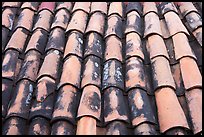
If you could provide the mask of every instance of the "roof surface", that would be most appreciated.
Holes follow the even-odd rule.
[[[138,2],[53,2],[2,2],[2,134],[31,135],[87,134],[108,135],[113,134],[117,135],[136,134],[136,135],[155,134],[179,135],[184,134],[201,134],[202,130],[202,10],[202,2],[180,2],[176,3],[168,2],[146,2],[142,3]]]

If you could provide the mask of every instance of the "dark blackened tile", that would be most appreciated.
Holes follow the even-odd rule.
[[[18,82],[14,91],[13,94],[9,107],[8,111],[7,118],[14,116],[20,117],[26,119],[28,119],[29,115],[31,101],[34,89],[34,83],[28,80],[20,80],[22,81]]]
[[[169,55],[169,59],[170,65],[172,65],[178,63],[178,59],[177,61],[175,57],[175,52],[173,43],[173,39],[171,38],[166,39],[164,40],[168,54]]]
[[[192,32],[198,28],[198,27],[202,26],[202,20],[201,16],[197,13],[196,12],[193,12],[189,13],[189,14],[185,16],[186,20],[188,23],[190,27]]]
[[[104,61],[106,61],[111,59],[115,59],[121,62],[123,62],[122,51],[122,43],[120,39],[114,35],[110,36],[105,39],[105,46]]]
[[[81,72],[81,66],[82,60],[76,56],[70,55],[72,56],[68,56],[68,57],[65,61],[63,65],[62,73],[61,76],[60,81],[57,87],[58,87],[58,89],[64,85],[70,84],[71,85],[72,85],[77,88],[80,88],[81,76],[80,78]]]
[[[186,16],[187,14],[193,11],[196,12],[198,12],[196,8],[195,7],[192,2],[180,2],[179,7],[179,8],[181,12],[182,16]]]
[[[91,5],[91,11],[90,12],[91,14],[98,11],[104,13],[106,16],[108,7],[107,2],[92,2]]]
[[[145,122],[153,124],[157,124],[156,120],[151,103],[152,103],[147,94],[144,90],[140,89],[136,88],[138,89],[132,89],[128,94],[128,99],[131,117],[132,125],[135,127],[144,122]],[[138,128],[138,132],[142,132],[144,131],[139,131],[142,129]],[[150,127],[145,130],[149,131],[151,129]]]
[[[125,50],[126,50],[125,59],[127,59],[134,56],[140,57],[143,61],[144,60],[144,56],[143,52],[141,39],[139,35],[137,34],[139,33],[133,33],[135,32],[131,33],[130,33],[126,35]]]
[[[46,46],[45,51],[46,52],[52,49],[57,50],[63,53],[64,52],[65,44],[65,33],[63,29],[61,28],[54,28],[51,32]]]
[[[48,119],[50,119],[52,118],[52,114],[54,106],[54,101],[55,95],[56,85],[54,80],[48,77],[44,77],[40,79],[37,84],[34,96],[36,98],[33,101],[32,106],[30,110],[30,112],[29,119],[31,120],[35,117],[44,117]]]
[[[5,28],[7,27],[2,26],[2,34],[1,32],[2,36],[2,53],[3,53],[8,41],[9,41],[9,36],[8,38],[9,34],[9,29]]]
[[[2,64],[2,76],[3,78],[7,78],[13,80],[15,79],[15,72],[17,64],[18,56],[19,56],[19,52],[15,50],[7,50],[4,56],[4,58]]]
[[[89,33],[86,37],[84,51],[84,58],[85,58],[90,55],[94,55],[102,59],[104,44],[103,41],[102,36],[95,32],[93,32]]]
[[[123,2],[112,2],[109,4],[108,15],[109,16],[110,16],[114,14],[116,14],[120,16],[122,19],[124,12],[123,14],[124,10],[123,12],[124,9]]]
[[[39,79],[44,76],[47,76],[54,79],[54,80],[58,79],[59,75],[58,77],[59,73],[59,69],[61,57],[62,56],[58,50],[50,50],[45,57],[42,65],[38,73],[38,75],[37,79]]]
[[[28,31],[22,28],[18,28],[12,35],[8,43],[7,44],[6,48],[4,49],[6,50],[11,49],[15,49],[19,51],[20,53],[23,52],[24,49],[26,45],[26,41],[28,37]]]
[[[7,29],[12,30],[13,29],[14,21],[15,18],[17,13],[17,9],[15,8],[5,8],[7,9],[3,10],[2,15],[2,20],[3,18],[2,22],[2,26],[6,27]]]
[[[142,38],[143,34],[143,30],[144,32],[143,27],[144,29],[143,24],[143,20],[138,13],[139,12],[133,11],[131,13],[130,11],[127,15],[126,23],[125,34],[132,32],[135,32],[138,33]]]
[[[19,8],[21,6],[22,2],[4,2],[2,6],[4,8],[8,7],[15,8]]]
[[[100,121],[101,121],[101,94],[99,88],[95,86],[91,85],[84,87],[80,101],[77,114],[77,118],[78,118],[82,117],[83,120],[83,115],[84,116],[90,116],[95,118]]]
[[[108,61],[104,63],[103,73],[102,84],[102,88],[103,90],[109,87],[116,87],[121,89],[124,90],[124,78],[122,70],[122,66],[121,62],[120,62],[116,60],[108,60]]]
[[[162,15],[166,14],[168,12],[172,11],[178,14],[178,11],[176,7],[173,2],[161,2],[158,7],[158,11],[161,12]]]
[[[100,34],[102,37],[104,33],[105,16],[105,15],[100,12],[96,12],[92,14],[88,23],[88,25],[86,29],[86,32],[84,33],[96,32]]]
[[[146,81],[145,76],[143,63],[141,59],[137,57],[132,57],[127,60],[126,61],[126,65],[125,82],[126,88],[125,92],[128,92],[130,89],[138,87],[144,89],[142,90],[147,90],[146,85],[147,82]]]
[[[26,120],[22,118],[16,117],[12,117],[8,119],[5,121],[4,127],[3,125],[2,135],[25,135],[27,130],[26,129]]]
[[[64,55],[63,59],[65,59],[70,55],[75,55],[82,58],[83,54],[82,55],[83,50],[82,52],[83,46],[83,37],[82,33],[81,33],[77,31],[71,31],[68,36],[68,38],[65,48]]]
[[[195,37],[201,46],[202,46],[202,27],[197,28],[195,31],[193,31],[194,38]]]
[[[15,29],[19,28],[23,28],[29,31],[31,31],[33,25],[34,15],[34,11],[33,11],[29,9],[23,9],[19,16],[18,17],[18,22],[16,26],[15,25]]]
[[[139,16],[142,16],[143,8],[143,7],[140,2],[128,2],[126,9],[126,14],[130,12],[131,11],[135,10],[136,11],[141,15]]]
[[[39,12],[46,9],[50,11],[50,12],[54,14],[54,10],[56,5],[56,2],[42,2],[39,7],[38,12]]]
[[[110,123],[107,127],[106,135],[128,135],[128,133],[129,135],[128,130],[126,126],[123,122],[119,121],[114,121]]]
[[[115,35],[121,39],[123,34],[122,19],[121,17],[116,14],[114,14],[108,17],[107,26],[105,30],[105,35],[104,37],[106,38],[111,35]]]
[[[170,129],[163,134],[167,135],[188,135],[188,131],[184,128],[180,127],[177,127]]]
[[[194,41],[190,41],[189,43],[191,47],[191,48],[195,54],[196,58],[197,58],[197,62],[198,66],[202,66],[202,48],[197,41],[198,40],[192,40]]]
[[[166,58],[162,57],[157,57],[153,59],[152,60],[152,68],[153,82],[154,90],[156,90],[158,88],[168,86],[174,89],[175,89],[175,84],[171,71],[168,60]]]
[[[129,123],[127,107],[125,106],[128,105],[124,102],[124,98],[123,93],[120,89],[113,87],[107,88],[109,89],[104,90],[104,95],[103,93],[104,99],[104,119],[105,125],[106,125],[112,121],[116,120],[120,120]]]
[[[68,122],[66,121],[60,120],[52,124],[51,136],[52,135],[75,135],[76,130],[74,126]]]
[[[144,16],[150,12],[156,12],[154,13],[158,14],[158,9],[157,11],[156,3],[154,2],[144,2],[143,5],[143,16]]]
[[[50,31],[51,23],[52,25],[53,16],[51,12],[47,10],[43,10],[39,12],[36,18],[36,22],[34,24],[33,30],[31,31],[33,31],[38,28],[44,29],[45,30],[49,32]]]
[[[134,131],[134,135],[159,135],[155,128],[155,125],[150,123],[143,123],[141,124],[136,127],[135,127]]]
[[[146,65],[144,64],[145,79],[146,83],[147,94],[151,96],[155,95],[154,94],[153,83],[152,80],[153,82],[152,75],[152,66],[150,64]]]
[[[85,12],[81,10],[77,11],[72,14],[72,17],[70,21],[66,30],[66,32],[70,32],[71,31],[76,30],[82,33],[84,33],[86,28],[86,26],[88,19],[88,13]]]
[[[88,85],[94,85],[100,88],[101,86],[101,68],[102,70],[101,66],[101,62],[100,58],[99,58],[95,56],[88,56],[84,61],[84,65],[82,66],[84,66],[83,70],[84,68],[82,75],[81,88],[83,88]]]
[[[74,6],[72,10],[72,13],[76,12],[77,10],[81,10],[88,14],[90,12],[91,2],[75,2]]]
[[[41,53],[42,55],[44,52],[44,50],[48,39],[48,35],[47,31],[46,31],[42,29],[36,29],[33,33],[29,41],[25,51],[25,54],[31,50],[35,50]]]
[[[72,3],[74,2],[56,2],[56,8],[55,9],[56,11],[61,9],[65,9],[69,11],[70,13],[72,9],[74,4]]]
[[[37,75],[40,65],[40,55],[41,57],[40,53],[34,50],[32,50],[28,52],[25,56],[25,58],[22,66],[18,76],[18,81],[22,79],[28,79],[34,82],[36,81]]]
[[[27,9],[25,8],[32,10],[36,12],[38,9],[40,2],[24,2],[21,7],[21,9]]]
[[[48,120],[42,117],[37,117],[35,118],[30,122],[28,131],[28,135],[50,135],[51,129],[50,124]]]
[[[59,27],[65,30],[66,30],[68,24],[70,19],[70,13],[65,9],[60,9],[60,11],[59,9],[55,15],[55,19],[54,17],[53,22],[51,28],[52,29],[56,27]]]

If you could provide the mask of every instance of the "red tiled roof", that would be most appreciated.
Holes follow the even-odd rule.
[[[157,134],[162,135],[201,134],[202,130],[202,2],[131,2],[2,2],[2,129],[2,135],[71,135],[75,134],[110,135],[153,135]]]

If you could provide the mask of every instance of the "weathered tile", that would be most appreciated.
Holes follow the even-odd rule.
[[[143,123],[141,124],[136,127],[135,127],[134,131],[134,135],[159,135],[154,126],[154,124],[148,123]]]
[[[178,13],[178,11],[176,7],[173,2],[162,2],[158,5],[160,6],[158,7],[160,12],[161,12],[162,15],[164,15],[168,12],[172,11],[173,12]]]
[[[158,14],[158,10],[156,6],[156,3],[154,2],[143,2],[143,16],[144,16],[150,12],[154,12]]]
[[[195,31],[193,31],[194,38],[195,37],[201,46],[202,46],[202,27],[197,28]]]
[[[77,135],[96,135],[96,119],[92,117],[88,116],[85,116],[81,118],[80,119],[77,124],[76,136]]]
[[[193,11],[198,12],[196,8],[195,7],[192,2],[180,2],[179,7],[180,10],[182,15],[185,16],[189,13]]]
[[[135,10],[136,11],[141,15],[139,16],[142,16],[143,8],[143,7],[140,2],[128,2],[126,9],[126,14],[130,12],[131,11]]]
[[[99,12],[97,11],[104,13],[106,16],[108,7],[107,4],[107,2],[92,2],[91,5],[91,9],[90,14],[94,13],[95,12]]]
[[[106,135],[128,135],[129,134],[126,126],[122,121],[115,121],[111,122],[108,126],[107,124],[107,128]]]
[[[74,6],[72,10],[72,13],[77,12],[75,11],[81,10],[88,14],[90,12],[91,2],[75,2]]]
[[[2,26],[6,27],[7,29],[12,30],[13,29],[14,21],[14,20],[17,15],[16,16],[17,12],[17,9],[15,8],[6,8],[2,13]]]
[[[192,12],[187,15],[185,17],[190,27],[192,32],[197,29],[197,28],[202,26],[202,20],[201,16],[197,13],[196,12]]]
[[[74,4],[72,3],[74,2],[56,2],[56,6],[55,11],[57,11],[61,9],[65,9],[69,11],[70,13],[72,9]]]
[[[2,26],[2,34],[1,32],[2,36],[2,53],[3,53],[6,46],[9,40],[9,36],[8,38],[9,34],[9,29],[5,28],[7,27]]]
[[[76,133],[74,132],[76,132],[74,127],[73,126],[73,125],[66,121],[60,120],[58,121],[54,123],[53,123],[51,131],[51,135],[75,135]]]
[[[10,7],[15,8],[19,8],[21,6],[22,2],[4,2],[2,6],[3,8]]]
[[[36,12],[37,11],[40,4],[40,2],[25,2],[21,5],[21,9],[28,9],[32,10]]]
[[[108,12],[108,16],[110,16],[114,14],[116,14],[120,16],[122,18],[123,17],[123,13],[124,7],[123,6],[123,2],[111,2],[109,6]]]
[[[54,10],[56,5],[56,2],[42,2],[39,7],[38,12],[39,12],[46,9],[47,10],[48,10],[52,13],[54,14]]]

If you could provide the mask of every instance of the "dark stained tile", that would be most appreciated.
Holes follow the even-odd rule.
[[[164,40],[166,47],[169,57],[169,61],[170,65],[173,65],[179,62],[179,60],[176,60],[175,55],[175,51],[172,37]]]
[[[185,16],[186,20],[188,23],[190,27],[192,32],[197,29],[197,28],[202,26],[202,20],[201,16],[197,13],[196,12],[193,12],[189,13],[189,14]]]
[[[195,37],[201,46],[202,46],[202,27],[197,28],[195,31],[193,31],[194,38]]]
[[[135,10],[136,11],[142,16],[143,8],[142,4],[139,2],[128,2],[126,9],[126,14],[130,12],[131,11]]]
[[[92,32],[96,32],[103,36],[104,32],[105,15],[100,12],[97,12],[93,13],[90,17],[90,21],[89,19],[88,25],[86,29],[86,33],[85,31],[86,34]]]
[[[53,13],[54,13],[55,5],[56,7],[56,2],[42,2],[39,7],[38,12],[39,12],[46,9]]]
[[[17,15],[16,16],[17,12],[17,9],[15,8],[5,8],[7,9],[3,10],[2,15],[2,20],[3,18],[2,22],[2,26],[6,27],[7,29],[12,30],[13,28],[15,18]]]
[[[81,72],[81,66],[82,60],[76,56],[70,55],[72,56],[68,56],[68,57],[65,61],[63,65],[62,72],[61,76],[60,81],[57,87],[58,87],[58,89],[64,85],[65,85],[69,84],[77,88],[80,88],[81,76],[80,78]],[[74,68],[76,69],[73,69]]]
[[[38,9],[40,2],[25,2],[21,5],[21,9],[28,9],[32,10],[36,12]]]
[[[21,6],[22,2],[4,2],[2,5],[3,8],[10,7],[15,8],[19,8]]]
[[[83,37],[82,33],[81,33],[77,31],[71,31],[68,36],[67,42],[65,48],[64,55],[63,59],[65,59],[70,55],[75,55],[81,58],[82,58],[83,55],[82,54],[83,50],[82,52],[83,46]]]
[[[91,5],[91,11],[90,12],[91,14],[98,11],[104,13],[106,16],[108,7],[107,2],[92,2]]]
[[[188,132],[185,128],[181,127],[177,127],[170,129],[163,134],[167,135],[188,135]]]
[[[143,16],[144,16],[150,12],[154,12],[158,14],[158,9],[157,11],[156,3],[154,2],[143,2]]]
[[[197,40],[192,40],[194,41],[190,41],[189,43],[191,47],[191,48],[195,54],[195,55],[197,59],[196,61],[198,66],[200,66],[198,67],[202,66],[202,45],[201,47]]]
[[[105,125],[106,125],[111,122],[115,120],[118,120],[123,121],[129,123],[127,107],[125,106],[128,104],[125,104],[124,99],[123,93],[120,89],[113,87],[111,87],[104,90],[104,92],[103,97],[104,95],[104,119]]]
[[[72,13],[76,12],[77,10],[81,10],[88,14],[90,12],[91,2],[75,2],[74,6],[72,10]]]
[[[162,35],[164,39],[169,39],[170,37],[170,33],[168,29],[167,24],[165,20],[166,19],[160,19],[160,24]]]
[[[42,117],[38,117],[36,118],[35,118],[30,122],[28,131],[28,135],[50,135],[51,129],[50,130],[50,125],[48,120]]]
[[[195,7],[192,2],[180,2],[179,5],[179,9],[181,12],[183,16],[185,16],[189,13],[193,11],[198,12],[196,8]]]
[[[116,87],[122,90],[124,90],[124,78],[123,74],[122,63],[116,60],[108,60],[108,61],[104,63],[103,73],[102,82],[102,88],[103,90],[110,87]]]
[[[54,123],[53,123],[51,131],[51,135],[75,135],[76,134],[75,127],[74,129],[73,125],[66,121],[60,120],[58,121]]]
[[[128,130],[124,122],[120,121],[115,121],[111,122],[108,126],[107,124],[107,128],[106,135],[128,135],[128,133],[129,135]]]
[[[71,12],[72,9],[74,4],[72,3],[74,2],[56,2],[56,6],[55,11],[57,11],[61,9],[65,9],[70,12]]]
[[[162,15],[166,14],[166,13],[171,11],[177,13],[178,11],[176,7],[173,2],[161,2],[158,7],[160,12],[161,12]]]
[[[116,14],[120,16],[122,19],[123,15],[124,10],[123,12],[124,9],[123,2],[112,2],[109,4],[108,15],[109,16],[113,15],[111,14]]]
[[[105,61],[113,59],[115,59],[121,62],[123,61],[122,52],[122,44],[121,40],[117,37],[113,35],[108,37],[105,40],[105,46],[104,61]]]
[[[86,58],[88,56],[93,55],[98,57],[102,59],[103,58],[103,54],[102,54],[103,52],[104,44],[102,36],[95,32],[90,32],[92,33],[89,33],[86,37],[84,48],[84,58]]]
[[[2,53],[3,53],[6,46],[9,40],[9,36],[8,38],[9,34],[9,29],[5,28],[7,27],[2,26],[2,34],[1,32],[2,36]]]
[[[136,127],[135,127],[134,131],[134,135],[159,135],[155,128],[154,124],[148,123],[143,123],[141,124]]]

